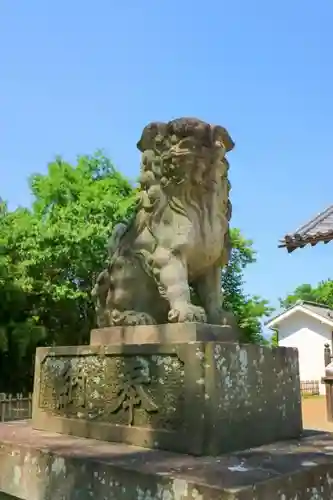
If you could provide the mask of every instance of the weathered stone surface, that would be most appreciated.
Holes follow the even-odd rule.
[[[221,309],[222,293],[220,284],[221,268],[228,263],[230,250],[229,223],[231,216],[231,203],[229,198],[230,184],[228,178],[229,164],[225,156],[235,145],[224,127],[211,125],[195,118],[179,118],[166,123],[150,123],[144,130],[138,146],[142,156],[138,204],[131,220],[115,227],[109,243],[109,260],[107,268],[99,274],[93,292],[96,302],[97,319],[99,327],[126,325],[155,324],[182,322],[207,322],[213,324],[230,324],[235,326],[234,317]],[[196,292],[200,305],[195,304],[191,301],[190,284]]]
[[[91,331],[90,341],[90,345],[129,344],[162,343],[166,344],[173,343],[184,343],[198,341],[212,341],[239,342],[239,330],[232,328],[228,325],[211,325],[199,323],[176,323],[174,324],[152,325],[120,326],[96,329]]]
[[[13,424],[0,424],[0,491],[24,500],[89,500],[93,498],[107,500],[327,500],[333,498],[333,438],[332,434],[314,433],[296,441],[277,443],[262,447],[217,457],[196,457],[157,450],[149,450],[130,446],[78,438],[33,430],[29,424],[21,422]]]
[[[297,350],[282,348],[273,349],[256,346],[214,342],[193,342],[188,344],[168,344],[121,345],[43,348],[37,349],[33,409],[33,424],[35,428],[80,436],[200,455],[213,455],[279,440],[299,436],[302,427]]]

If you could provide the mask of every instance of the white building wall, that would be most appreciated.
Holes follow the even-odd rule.
[[[279,345],[287,347],[297,347],[299,355],[300,381],[317,380],[320,382],[324,374],[325,367],[324,360],[324,346],[327,342],[332,349],[332,328],[326,325],[306,314],[298,311],[283,321],[279,326]],[[320,383],[320,393],[325,395],[325,389],[324,385]]]

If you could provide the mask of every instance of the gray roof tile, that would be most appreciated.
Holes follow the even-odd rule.
[[[300,227],[293,233],[286,234],[283,239],[279,243],[279,247],[285,247],[290,252],[297,248],[301,248],[310,243],[313,246],[320,242],[328,243],[329,241],[333,240],[333,205],[332,205]]]
[[[311,302],[306,301],[302,301],[302,306],[306,309],[323,317],[332,321],[333,321],[333,310],[324,305],[318,304]]]

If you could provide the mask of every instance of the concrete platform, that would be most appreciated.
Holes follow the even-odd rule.
[[[307,433],[299,440],[275,444],[218,457],[196,457],[157,450],[149,450],[127,445],[110,443],[61,435],[50,432],[33,430],[29,422],[0,424],[0,491],[25,500],[86,500],[90,499],[117,500],[311,500],[333,499],[333,434],[317,433]]]

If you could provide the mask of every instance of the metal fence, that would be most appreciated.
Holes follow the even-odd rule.
[[[30,419],[32,414],[32,394],[25,396],[22,394],[11,395],[13,394],[0,393],[0,421],[3,422],[17,420]]]
[[[301,381],[300,385],[301,387],[301,394],[304,395],[318,395],[320,394],[319,387],[319,381],[317,380],[309,380],[307,381]]]

